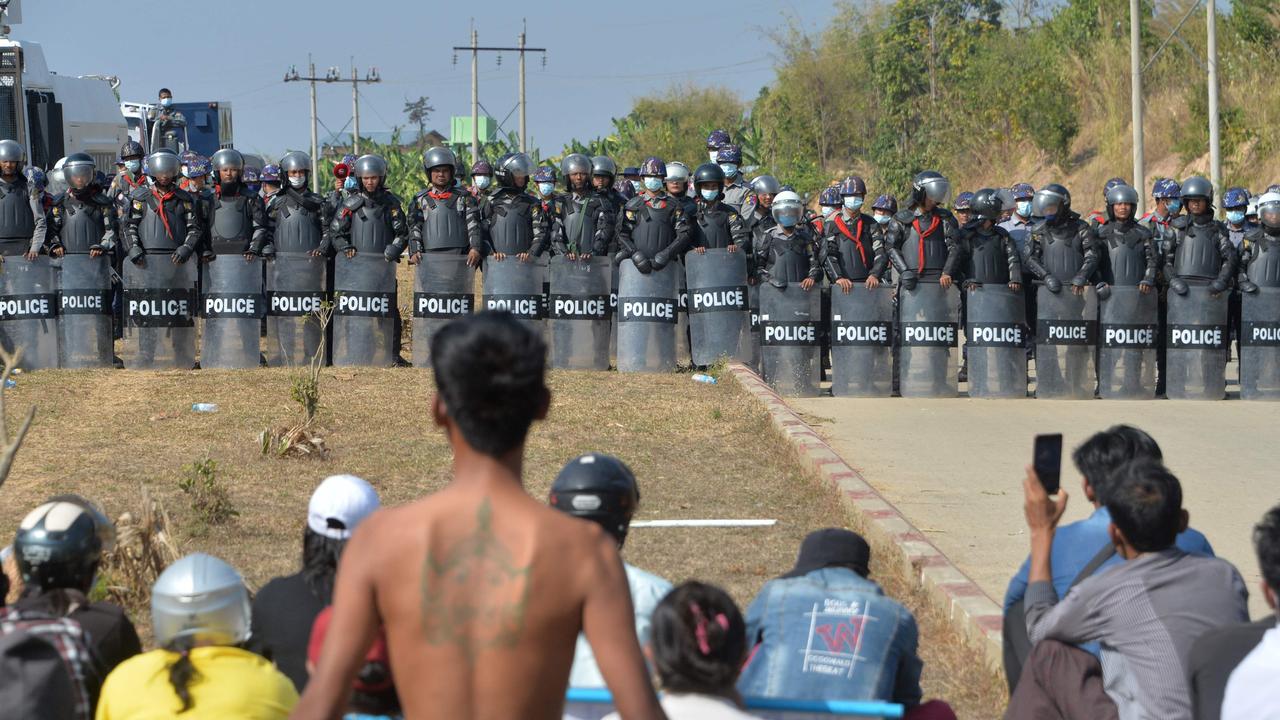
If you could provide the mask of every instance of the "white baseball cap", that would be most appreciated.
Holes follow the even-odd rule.
[[[344,540],[350,537],[359,523],[380,507],[380,500],[376,490],[366,481],[354,475],[344,474],[327,477],[314,491],[309,501],[308,525],[311,530],[330,539]]]

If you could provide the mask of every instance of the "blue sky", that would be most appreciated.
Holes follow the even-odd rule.
[[[523,17],[528,19],[528,45],[548,48],[546,68],[534,54],[528,64],[528,127],[532,144],[553,155],[571,138],[591,138],[609,131],[611,117],[625,115],[633,98],[687,80],[726,86],[749,99],[773,79],[773,48],[762,30],[782,23],[787,12],[801,17],[808,28],[819,29],[835,14],[834,3],[815,0],[660,3],[580,2],[521,3],[498,0],[480,3],[289,0],[203,2],[144,0],[109,3],[80,0],[23,0],[23,22],[13,28],[12,37],[41,42],[50,68],[62,74],[110,73],[121,77],[123,100],[152,100],[159,86],[171,87],[178,101],[225,100],[233,104],[237,147],[272,154],[309,145],[307,83],[282,83],[286,70],[295,63],[304,75],[308,52],[313,54],[320,76],[332,64],[348,76],[352,55],[360,71],[377,65],[384,82],[362,87],[361,132],[408,124],[402,111],[404,99],[427,95],[436,109],[428,125],[447,135],[450,115],[470,115],[470,53],[460,53],[454,67],[452,46],[469,44],[469,24],[474,14],[480,45],[515,46]],[[480,102],[499,121],[511,113],[503,127],[516,130],[517,57],[504,53],[500,68],[495,57],[480,55]],[[350,84],[319,87],[320,135],[346,127],[351,115]]]

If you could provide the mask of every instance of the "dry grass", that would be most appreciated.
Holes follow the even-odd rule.
[[[111,516],[139,511],[139,486],[169,509],[180,552],[210,551],[239,567],[253,587],[297,568],[307,497],[321,478],[341,471],[367,477],[389,505],[406,502],[439,488],[450,479],[450,454],[442,436],[431,427],[426,407],[432,390],[430,372],[414,369],[324,369],[321,378],[324,409],[317,418],[330,450],[325,457],[263,457],[257,433],[296,415],[288,370],[137,373],[118,371],[48,371],[24,375],[10,395],[19,408],[38,401],[41,411],[4,489],[7,512],[0,515],[0,537],[11,537],[23,510],[58,492],[78,492],[99,502]],[[640,477],[643,497],[639,518],[777,518],[777,526],[760,529],[635,529],[626,548],[627,560],[677,581],[695,577],[724,586],[745,607],[764,582],[790,568],[802,536],[815,528],[849,523],[837,499],[798,466],[787,444],[773,431],[763,410],[731,381],[712,386],[691,383],[687,375],[623,376],[616,373],[556,372],[549,377],[555,398],[549,420],[535,427],[527,450],[526,485],[532,495],[543,498],[562,463],[583,452],[600,451],[622,455]],[[926,694],[955,700],[962,718],[989,718],[998,714],[1001,692],[981,663],[911,591],[908,579],[877,563],[877,579],[916,610],[922,623]],[[217,460],[218,478],[241,515],[227,523],[203,528],[177,486],[184,467],[205,456]],[[189,405],[195,401],[218,403],[217,414],[193,413]]]

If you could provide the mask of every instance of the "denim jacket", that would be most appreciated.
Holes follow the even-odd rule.
[[[919,683],[923,663],[917,656],[918,628],[909,610],[885,595],[877,584],[846,568],[828,567],[794,578],[778,578],[767,583],[748,609],[746,619],[748,639],[753,646],[750,659],[739,680],[738,689],[743,695],[808,700],[830,699],[891,701],[911,707],[920,703],[922,693]]]

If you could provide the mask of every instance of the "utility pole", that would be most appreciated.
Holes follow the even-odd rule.
[[[381,81],[377,67],[369,69],[364,78],[360,80],[352,57],[351,75],[353,110],[353,133],[352,154],[359,156],[360,125],[359,120],[359,85],[377,83]]]
[[[527,149],[525,86],[525,53],[542,53],[543,65],[546,61],[546,49],[526,47],[526,33],[522,30],[516,47],[486,47],[478,46],[478,34],[473,25],[471,32],[471,43],[467,46],[453,46],[454,52],[463,51],[470,51],[472,55],[472,162],[479,160],[478,113],[478,56],[480,52],[492,52],[499,53],[508,52],[517,53],[519,57],[519,83],[520,147],[522,152]],[[501,63],[501,54],[497,60]]]
[[[308,55],[308,76],[300,76],[294,65],[287,71],[284,78],[284,82],[306,81],[310,84],[311,142],[311,170],[310,174],[312,191],[319,192],[318,162],[318,131],[317,126],[318,120],[316,86],[316,82],[333,82],[339,79],[338,69],[331,66],[324,77],[317,77],[314,63]]]
[[[1133,183],[1138,192],[1138,201],[1135,216],[1142,217],[1145,212],[1144,135],[1143,118],[1141,44],[1140,19],[1140,0],[1130,0],[1131,89]]]
[[[1207,8],[1206,24],[1207,28],[1208,80],[1208,104],[1210,169],[1211,181],[1216,197],[1220,193],[1222,180],[1221,173],[1219,107],[1218,58],[1216,32],[1216,0],[1206,0]]]

